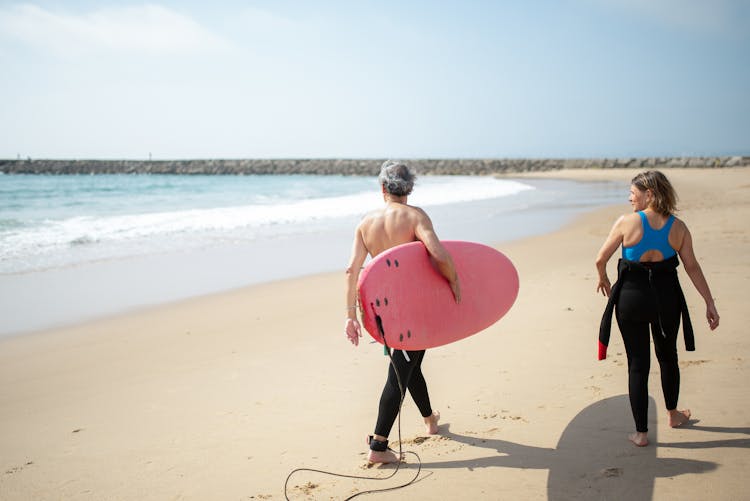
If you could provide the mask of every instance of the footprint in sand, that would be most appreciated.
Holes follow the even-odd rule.
[[[404,447],[413,445],[422,446],[426,449],[438,449],[432,452],[439,456],[443,454],[450,454],[458,451],[464,448],[465,444],[459,444],[452,440],[450,437],[442,435],[435,435],[433,436],[419,436],[412,439],[404,440],[402,443]],[[393,448],[398,448],[398,442],[394,442]]]
[[[618,477],[622,476],[623,472],[623,468],[612,467],[601,469],[599,473],[601,477]]]
[[[412,439],[407,439],[402,441],[402,445],[420,445],[426,442],[436,443],[442,441],[449,440],[449,438],[444,436],[438,435],[432,436],[418,436]],[[398,441],[396,441],[394,446],[398,444]]]
[[[681,361],[679,362],[680,368],[686,368],[692,366],[696,366],[705,364],[710,362],[710,360],[690,360],[686,361]]]
[[[14,467],[10,469],[5,471],[5,475],[10,475],[21,472],[25,468],[34,464],[33,461],[30,461],[21,466]]]
[[[583,389],[590,390],[591,390],[594,396],[597,397],[601,394],[601,388],[597,386],[593,385],[589,386],[587,386]]]
[[[307,495],[311,494],[315,489],[319,487],[319,485],[308,481],[308,482],[303,485],[297,485],[293,488],[297,490],[298,490]]]
[[[509,415],[507,410],[501,410],[503,411],[481,414],[477,414],[477,418],[478,417],[485,420],[490,419],[496,419],[498,418],[504,420],[521,421],[528,424],[528,420],[527,420],[521,416]]]

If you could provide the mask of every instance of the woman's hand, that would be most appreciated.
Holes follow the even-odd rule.
[[[358,346],[359,338],[362,337],[360,324],[357,319],[347,318],[345,324],[345,333],[349,340],[353,345]]]
[[[715,306],[716,305],[712,302],[707,305],[706,316],[710,329],[714,330],[718,327],[720,318]]]
[[[609,280],[606,276],[600,279],[597,288],[597,292],[601,292],[605,297],[609,297],[611,292],[611,285]]]

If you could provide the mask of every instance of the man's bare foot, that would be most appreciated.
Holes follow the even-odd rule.
[[[643,447],[649,444],[647,437],[647,433],[637,432],[628,435],[628,439],[638,447]]]
[[[376,451],[370,450],[368,456],[368,463],[395,463],[400,461],[397,454],[390,450],[380,451]]]
[[[424,418],[426,433],[430,435],[434,435],[438,433],[438,422],[440,418],[440,414],[438,411],[434,411],[430,416]]]
[[[687,409],[682,411],[674,410],[668,411],[669,415],[669,427],[675,428],[680,426],[688,422],[691,415],[691,411]]]

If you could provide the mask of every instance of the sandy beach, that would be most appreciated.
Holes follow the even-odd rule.
[[[296,467],[376,478],[391,475],[394,466],[367,468],[365,438],[372,431],[387,364],[381,348],[367,338],[355,349],[343,333],[344,262],[340,272],[279,281],[145,309],[70,327],[0,339],[0,499],[237,500],[284,499],[284,481]],[[559,231],[497,246],[515,262],[521,278],[520,296],[510,313],[493,327],[462,341],[427,352],[423,366],[434,407],[442,413],[440,435],[427,437],[414,403],[407,397],[401,417],[402,446],[422,458],[416,483],[378,496],[387,499],[746,499],[750,485],[750,343],[746,331],[750,320],[745,293],[750,284],[750,167],[725,169],[665,169],[680,197],[680,214],[693,234],[695,251],[714,294],[722,325],[710,333],[704,318],[705,306],[684,272],[680,274],[695,329],[697,352],[687,352],[679,339],[682,383],[679,408],[691,408],[694,418],[686,428],[669,429],[654,357],[650,376],[650,447],[636,449],[625,437],[634,428],[628,402],[626,360],[619,331],[614,327],[607,360],[596,361],[598,325],[607,299],[596,294],[595,255],[617,216],[629,210],[626,187],[619,205],[587,213]],[[304,471],[290,477],[290,499],[343,499],[360,491],[402,485],[417,475],[418,462],[411,455],[393,478],[379,481],[335,477]],[[581,170],[525,174],[530,177],[628,181],[637,170]],[[610,278],[615,278],[615,258],[610,263]]]

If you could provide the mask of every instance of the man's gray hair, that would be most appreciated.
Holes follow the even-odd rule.
[[[408,196],[412,191],[416,177],[413,171],[405,164],[401,162],[391,160],[387,160],[382,165],[378,179],[381,185],[385,187],[386,192],[395,196]]]

